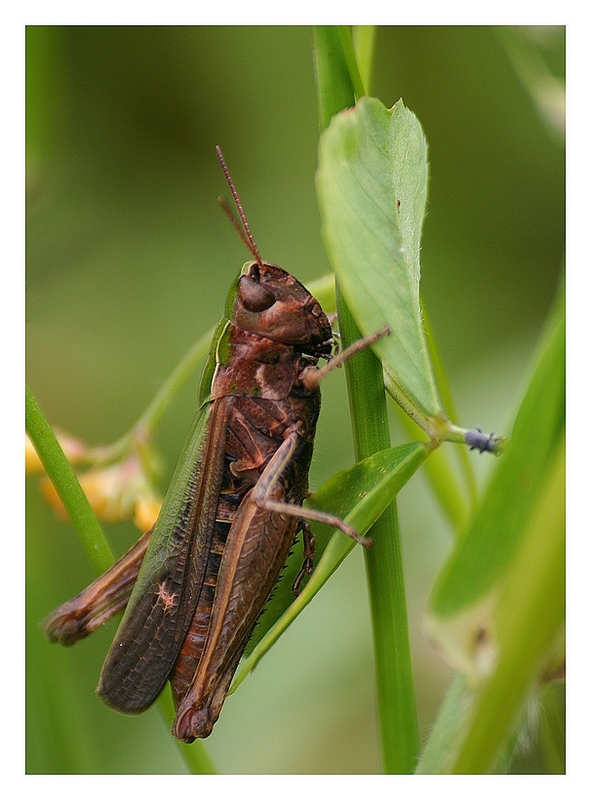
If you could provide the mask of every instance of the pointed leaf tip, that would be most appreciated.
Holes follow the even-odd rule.
[[[420,238],[427,194],[427,144],[419,122],[400,99],[391,110],[373,98],[362,98],[356,106],[335,116],[320,141],[317,187],[326,246],[341,287],[360,330],[366,335],[388,324],[393,334],[374,346],[403,394],[424,414],[430,416],[439,412],[439,403],[422,327],[419,299],[420,264],[419,260]]]

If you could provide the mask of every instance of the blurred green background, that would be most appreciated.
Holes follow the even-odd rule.
[[[314,191],[317,127],[311,29],[302,27],[107,27],[28,27],[27,41],[27,381],[51,423],[96,444],[110,442],[129,429],[186,349],[220,317],[229,283],[248,255],[218,207],[217,196],[226,191],[213,146],[222,146],[262,255],[308,281],[328,272]],[[525,381],[535,345],[564,267],[564,143],[560,120],[565,41],[563,28],[404,27],[378,29],[372,94],[390,106],[401,96],[425,128],[430,154],[430,194],[422,247],[422,292],[456,396],[462,424],[506,434]],[[207,746],[220,773],[359,773],[379,771],[375,729],[371,633],[359,548],[227,704]],[[69,651],[46,643],[38,624],[49,611],[82,589],[94,577],[70,526],[57,521],[39,498],[36,478],[29,478],[27,496],[27,772],[183,772],[183,762],[156,708],[136,719],[107,710],[94,694],[101,664],[114,630],[113,624]],[[451,674],[424,640],[420,622],[426,594],[449,543],[449,528],[419,474],[399,499],[421,733],[425,736]],[[352,462],[343,374],[333,374],[326,382],[311,482],[313,487]],[[177,399],[158,432],[166,485],[195,410],[196,376]],[[136,535],[130,524],[107,529],[114,550],[121,554]],[[523,772],[537,769],[535,750],[517,765]],[[482,479],[493,460],[471,454]]]

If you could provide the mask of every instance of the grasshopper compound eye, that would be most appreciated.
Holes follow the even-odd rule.
[[[246,310],[252,312],[261,312],[267,310],[274,304],[276,299],[274,295],[260,283],[245,274],[241,278],[238,285],[238,299]]]

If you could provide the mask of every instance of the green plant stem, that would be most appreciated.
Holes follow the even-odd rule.
[[[355,98],[358,99],[366,94],[358,66],[357,60],[351,33],[349,26],[338,26],[338,32],[343,54],[346,62],[351,82],[353,86]]]
[[[412,773],[420,753],[408,628],[408,623],[396,502],[393,502],[370,531],[375,544],[365,552],[365,558],[372,616],[381,747],[384,772],[391,774]],[[346,368],[355,445],[356,459],[360,460],[390,445],[385,394],[380,363],[370,350],[365,350],[347,363]],[[360,334],[344,302],[337,290],[337,303],[341,333],[346,343],[359,338]]]
[[[74,526],[91,565],[97,575],[109,569],[115,561],[100,525],[93,512],[73,470],[64,453],[52,429],[28,387],[26,387],[26,429],[43,465],[59,496]]]
[[[457,424],[458,417],[451,389],[428,315],[421,305],[423,322],[430,359],[439,393],[445,413],[452,423]],[[475,508],[478,498],[478,493],[475,475],[467,448],[463,446],[456,451],[463,473],[469,496],[470,507]],[[449,474],[449,480],[456,484],[452,469]]]
[[[316,77],[318,104],[318,117],[320,131],[325,129],[334,115],[345,108],[352,107],[355,103],[355,96],[346,59],[343,51],[341,38],[338,27],[332,26],[314,26],[313,32],[314,62]]]
[[[411,773],[418,759],[419,743],[408,634],[408,626],[396,507],[394,502],[370,531],[375,544],[365,556],[373,624],[381,747],[384,772],[389,773]],[[381,365],[370,350],[365,350],[346,363],[346,370],[357,460],[390,446],[384,386]],[[320,130],[325,130],[334,114],[355,104],[354,83],[342,45],[342,33],[336,28],[316,27],[314,31],[315,58]],[[337,286],[337,307],[344,344],[361,337]]]

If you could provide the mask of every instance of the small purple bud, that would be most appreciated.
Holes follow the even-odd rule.
[[[486,435],[478,425],[474,430],[467,431],[465,435],[465,440],[471,450],[477,450],[481,453],[486,452],[498,453],[499,451],[498,445],[502,441],[502,437],[495,436],[491,431],[491,435]]]

